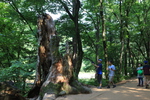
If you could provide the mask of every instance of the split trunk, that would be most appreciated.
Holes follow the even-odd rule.
[[[59,42],[60,38],[57,35],[55,30],[55,26],[53,20],[51,16],[47,14],[44,14],[39,16],[37,21],[38,27],[38,46],[39,44],[38,51],[38,56],[36,74],[35,85],[32,90],[31,89],[28,95],[29,98],[37,98],[37,100],[46,100],[46,99],[50,100],[54,100],[57,96],[62,95],[68,94],[87,93],[91,93],[91,90],[80,83],[78,81],[75,77],[74,74],[74,68],[72,62],[71,56],[69,53],[63,54],[65,56],[61,56],[63,55],[59,53]]]

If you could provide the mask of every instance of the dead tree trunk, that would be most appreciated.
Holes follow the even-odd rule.
[[[47,99],[50,100],[54,100],[57,96],[66,94],[75,93],[91,93],[91,91],[90,89],[86,87],[81,85],[74,77],[72,61],[69,54],[65,54],[63,57],[59,52],[59,38],[55,33],[55,28],[54,23],[50,15],[46,14],[44,14],[38,18],[38,33],[39,37],[38,41],[39,45],[38,52],[38,58],[37,69],[36,73],[35,86],[29,93],[28,97],[33,97],[38,96],[38,99],[36,100],[43,100]],[[35,93],[36,91],[36,95]]]

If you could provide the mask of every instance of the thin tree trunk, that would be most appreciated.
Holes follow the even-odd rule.
[[[126,16],[125,24],[126,30],[125,31],[127,38],[127,48],[125,56],[126,56],[124,70],[126,77],[127,75],[127,66],[130,66],[131,62],[130,64],[131,59],[131,55],[130,46],[130,35],[128,29],[129,20],[128,22],[129,18],[129,14],[130,10],[129,2],[126,2],[126,8],[125,12]],[[127,63],[128,63],[128,64],[127,65]]]
[[[107,48],[106,35],[105,22],[104,10],[103,5],[104,0],[100,0],[100,13],[102,24],[102,31],[103,45],[104,51],[105,65],[105,69],[106,69],[108,65],[107,64],[108,59],[107,52]]]
[[[96,29],[96,42],[95,46],[96,50],[95,48],[96,55],[95,59],[96,57],[95,61],[96,61],[100,58],[99,57],[100,52],[99,54],[100,50],[100,43],[99,45],[100,39],[100,30],[98,26],[100,26],[100,22],[99,24],[96,25],[98,25]]]
[[[96,31],[96,35],[95,39],[96,37],[96,42],[95,46],[96,50],[96,57],[95,57],[97,62],[98,58],[99,60],[100,48],[100,19],[102,18],[98,17],[96,18],[96,22],[95,23],[97,24],[94,24]],[[96,16],[100,16],[99,15],[97,12],[96,15]],[[101,9],[101,7],[99,7],[99,12]]]
[[[122,13],[122,0],[120,0],[120,6],[119,4],[120,9],[119,7],[120,13],[120,36],[121,48],[121,52],[119,60],[120,60],[119,65],[120,63],[120,74],[122,72],[123,66],[122,67],[123,63],[122,65],[123,56],[124,52],[123,54],[124,50],[124,39],[123,30],[123,26]]]
[[[125,55],[124,59],[125,59],[124,65],[123,69],[124,67],[124,75],[127,76],[127,51],[125,51],[124,57]]]

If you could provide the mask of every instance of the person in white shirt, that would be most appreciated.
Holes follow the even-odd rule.
[[[115,73],[116,68],[115,67],[112,62],[113,61],[108,61],[109,66],[108,66],[107,70],[109,71],[109,82],[107,88],[110,88],[110,84],[112,83],[114,89],[116,86],[113,81]]]

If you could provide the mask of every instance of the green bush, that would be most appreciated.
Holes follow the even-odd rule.
[[[16,87],[20,90],[21,90],[24,95],[29,89],[29,88],[26,82],[27,79],[30,80],[34,78],[34,77],[36,62],[32,63],[29,63],[25,61],[27,60],[23,60],[21,61],[12,61],[12,65],[9,67],[5,68],[1,68],[0,71],[0,79],[1,83],[3,81],[11,81],[13,82],[15,87]]]

